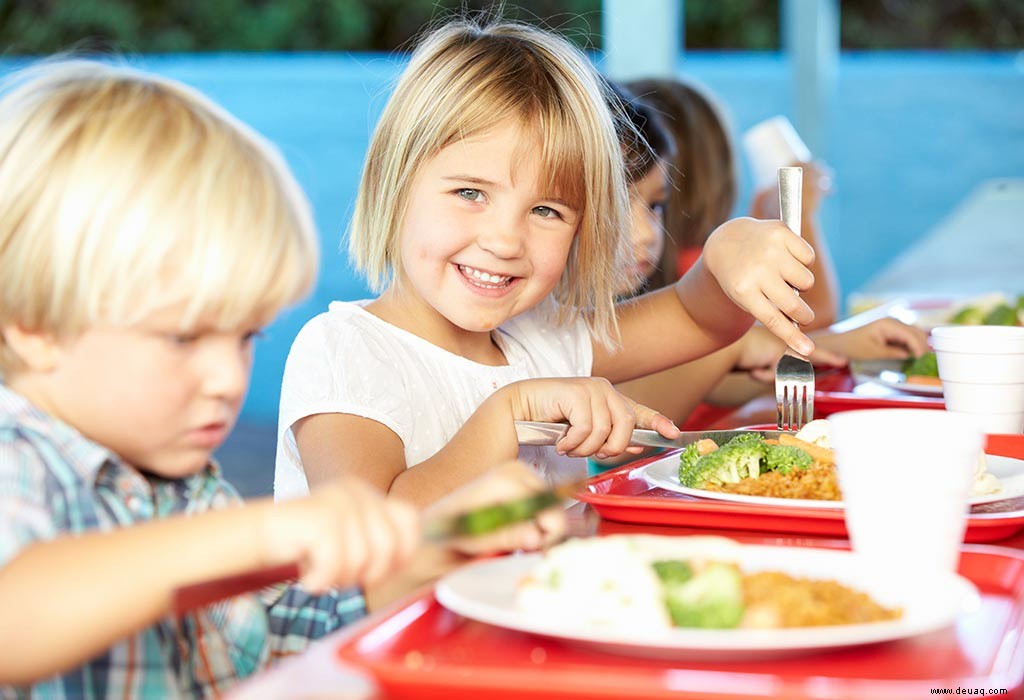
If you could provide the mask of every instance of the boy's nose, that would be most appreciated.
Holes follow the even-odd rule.
[[[239,400],[244,396],[248,386],[252,360],[251,349],[239,347],[237,343],[227,343],[211,352],[203,367],[203,391],[208,395],[231,402]]]

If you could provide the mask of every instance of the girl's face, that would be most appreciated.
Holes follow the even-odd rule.
[[[508,120],[483,133],[453,143],[425,162],[413,182],[399,241],[401,265],[396,284],[408,318],[415,318],[415,331],[430,340],[464,332],[488,333],[510,318],[532,308],[549,295],[561,277],[581,215],[555,192],[542,188],[543,167],[535,134]]]
[[[645,279],[657,270],[664,248],[664,209],[668,194],[668,185],[665,162],[659,160],[643,178],[633,184],[630,191],[631,223],[631,246],[633,255],[634,271],[641,280]],[[636,290],[628,289],[619,293],[626,294]]]
[[[53,368],[47,379],[20,389],[30,400],[142,471],[169,478],[183,478],[203,468],[234,425],[247,389],[252,359],[252,339],[258,327],[229,332],[201,328],[185,333],[180,330],[181,309],[167,308],[134,327],[92,327],[73,339],[52,343]]]

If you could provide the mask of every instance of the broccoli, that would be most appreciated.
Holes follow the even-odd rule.
[[[692,568],[687,561],[677,560],[666,560],[664,561],[655,561],[652,565],[657,575],[663,586],[681,585],[693,578],[694,573]]]
[[[744,612],[741,574],[734,565],[710,561],[701,572],[685,580],[679,580],[674,576],[680,571],[680,567],[655,567],[663,586],[665,604],[675,627],[717,628],[734,628],[739,624]],[[659,562],[663,564],[676,564],[676,562]],[[689,568],[685,562],[678,562]]]
[[[701,488],[705,483],[710,482],[716,484],[735,483],[746,477],[757,478],[760,473],[760,461],[764,454],[765,445],[762,437],[757,433],[747,433],[734,438],[717,449],[695,460],[692,454],[687,458],[685,449],[681,461],[679,473],[680,482],[684,487]]]
[[[903,370],[906,375],[938,377],[937,360],[935,352],[930,352],[925,353],[919,357],[909,359],[904,363]]]
[[[778,471],[786,475],[795,468],[800,469],[807,469],[813,462],[811,455],[798,447],[790,445],[773,445],[766,445],[764,463],[764,471]]]
[[[691,443],[685,447],[680,456],[680,465],[679,470],[681,481],[683,472],[692,470],[701,457],[698,448],[697,443]]]
[[[965,306],[955,313],[949,321],[954,324],[973,325],[978,325],[982,324],[985,316],[985,309],[979,306]]]
[[[1000,303],[989,311],[982,320],[983,325],[995,325],[1012,326],[1017,324],[1017,314],[1015,309],[1005,303]]]

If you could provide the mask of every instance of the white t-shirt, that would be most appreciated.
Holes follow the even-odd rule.
[[[356,302],[335,302],[304,326],[293,343],[285,367],[280,407],[275,475],[275,497],[280,500],[309,493],[291,427],[302,418],[320,413],[347,413],[375,420],[390,428],[404,443],[406,463],[411,466],[426,460],[446,445],[482,402],[496,390],[512,382],[530,378],[590,376],[593,356],[592,340],[582,319],[563,326],[556,325],[545,305],[509,320],[494,335],[508,363],[505,367],[480,364],[450,352],[378,318],[363,308],[369,300]],[[561,457],[552,448],[521,447],[519,457],[535,466],[541,475],[559,480],[583,477],[586,472],[586,460]]]

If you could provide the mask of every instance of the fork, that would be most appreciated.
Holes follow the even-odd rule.
[[[780,358],[776,368],[775,386],[777,405],[777,426],[779,430],[799,430],[806,422],[813,421],[815,380],[813,367],[809,361],[788,352]],[[779,184],[780,210],[782,220],[796,235],[801,236],[802,180],[802,167],[783,167],[778,170]]]

